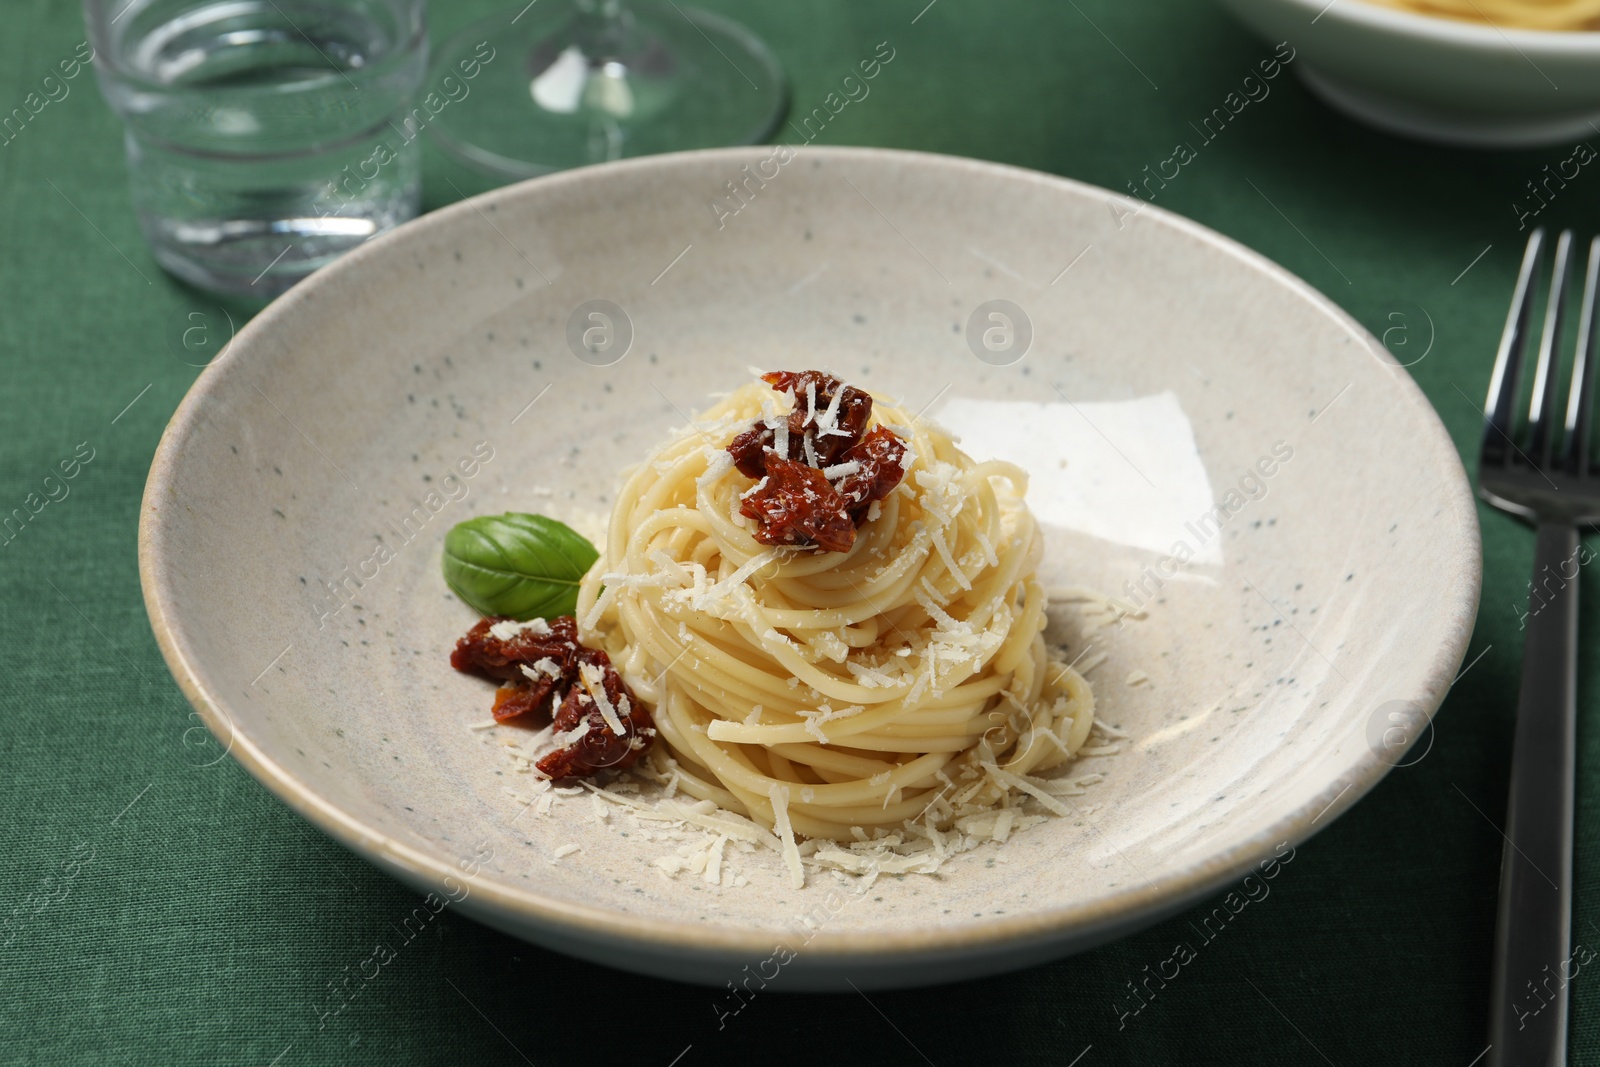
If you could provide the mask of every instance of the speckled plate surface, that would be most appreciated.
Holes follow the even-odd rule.
[[[880,150],[755,148],[648,158],[542,178],[449,207],[373,242],[301,284],[251,322],[191,389],[160,443],[144,501],[139,559],[149,614],[169,666],[224,750],[316,826],[409,884],[486,923],[560,950],[643,972],[723,985],[747,964],[781,968],[788,989],[928,983],[1012,968],[1088,947],[1148,923],[1230,883],[1328,824],[1379,780],[1434,711],[1462,658],[1477,606],[1480,550],[1470,489],[1451,443],[1415,384],[1353,320],[1281,268],[1193,223],[1068,180],[967,160]],[[1052,637],[1087,659],[1103,718],[1129,735],[1116,752],[1079,763],[1105,778],[1076,801],[1081,811],[954,859],[939,875],[880,879],[865,895],[819,874],[792,891],[773,856],[737,856],[747,886],[718,886],[651,866],[665,846],[596,819],[585,796],[530,815],[505,790],[527,786],[485,730],[490,688],[447,667],[448,648],[474,618],[439,578],[441,540],[452,523],[491,510],[540,510],[584,527],[605,514],[620,471],[749,367],[825,367],[928,412],[961,434],[969,452],[1023,460],[1033,474],[1029,498],[1048,531],[1047,583],[1098,589],[1142,602],[1144,618],[1105,628],[1071,607],[1052,612]]]

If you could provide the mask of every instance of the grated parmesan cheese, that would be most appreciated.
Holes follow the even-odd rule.
[[[975,531],[977,540],[983,550],[986,563],[991,567],[998,567],[999,561],[994,546],[984,531],[980,529]]]
[[[791,887],[798,890],[805,886],[804,870],[790,821],[788,808],[789,788],[774,781],[770,787],[769,794],[774,813],[774,829],[781,845],[783,859],[789,871]]]
[[[838,436],[849,436],[848,432],[837,428],[836,420],[842,399],[844,388],[842,387],[836,391],[825,412],[817,424],[819,436],[833,435]]]
[[[789,433],[788,420],[786,416],[780,416],[775,421],[771,420],[766,424],[774,431],[774,447],[781,456],[787,456],[789,451]]]
[[[717,583],[695,600],[694,607],[698,610],[703,610],[710,605],[726,598],[731,591],[744,584],[746,580],[775,559],[776,553],[769,550],[757,554],[735,570],[725,579]]]
[[[531,667],[526,664],[519,664],[521,672],[532,681],[538,682],[544,676],[554,679],[559,679],[562,674],[561,669],[552,658],[546,657],[540,659]]]
[[[578,725],[569,731],[554,733],[552,737],[558,747],[568,747],[585,736],[590,731],[591,725],[588,719],[584,718]]]
[[[1069,816],[1073,814],[1072,810],[1025,776],[1019,776],[1003,770],[988,761],[981,764],[986,773],[1001,787],[1017,789],[1034,797],[1048,810],[1058,815]]]
[[[504,620],[489,626],[489,634],[498,640],[509,641],[521,633],[530,632],[537,636],[547,636],[552,633],[548,623],[543,617],[525,621]]]
[[[1014,811],[1010,809],[1004,809],[997,815],[992,833],[994,840],[1002,843],[1006,841],[1010,833],[1015,817]]]
[[[943,563],[962,589],[970,591],[973,587],[971,582],[956,562],[944,537],[942,529],[935,527],[931,532],[933,543]],[[925,584],[928,579],[923,578]]]
[[[705,869],[703,877],[706,882],[712,885],[722,885],[722,868],[724,848],[729,838],[724,834],[718,836],[708,851]]]
[[[732,455],[725,450],[716,450],[714,454],[707,457],[708,461],[705,471],[696,478],[696,487],[698,491],[703,493],[707,491],[710,485],[718,480],[734,468],[734,460]],[[707,446],[708,452],[711,446]]]
[[[603,674],[600,669],[590,664],[584,663],[580,668],[580,676],[584,686],[596,704],[607,727],[614,736],[621,737],[625,735],[625,729],[605,690],[603,683]]]

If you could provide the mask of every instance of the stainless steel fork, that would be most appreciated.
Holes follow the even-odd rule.
[[[1528,611],[1507,810],[1491,1000],[1491,1067],[1557,1067],[1566,1063],[1567,983],[1576,973],[1570,950],[1576,687],[1576,653],[1580,527],[1600,522],[1600,479],[1590,455],[1596,288],[1600,272],[1600,237],[1590,245],[1563,425],[1556,430],[1561,358],[1558,354],[1567,302],[1573,234],[1564,230],[1557,240],[1526,419],[1517,419],[1544,234],[1537,229],[1529,238],[1488,391],[1479,468],[1479,493],[1487,502],[1537,527],[1535,565]]]

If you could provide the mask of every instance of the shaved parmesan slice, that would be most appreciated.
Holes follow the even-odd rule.
[[[840,408],[845,387],[841,386],[834,394],[826,410],[816,425],[821,435],[834,434],[848,436],[848,434],[837,430],[836,423],[837,416]]]
[[[985,560],[990,567],[998,567],[999,561],[994,546],[984,531],[976,530],[976,538],[984,553]]]
[[[585,688],[596,704],[607,727],[614,736],[621,737],[625,735],[625,728],[605,690],[603,682],[603,674],[600,669],[590,664],[583,664],[580,669],[580,676]]]
[[[775,559],[775,552],[765,551],[757,554],[735,570],[725,579],[713,586],[702,596],[697,598],[694,605],[697,610],[702,610],[706,607],[725,598],[734,589],[744,584],[746,580]]]
[[[681,585],[690,585],[693,581],[691,574],[677,561],[672,558],[664,551],[658,549],[652,551],[647,557],[660,568],[662,572],[668,574]]]
[[[931,532],[932,540],[940,558],[962,589],[971,591],[972,587],[971,582],[960,568],[952,555],[941,529],[935,527]]]
[[[992,763],[984,762],[982,766],[986,773],[1000,786],[1025,792],[1036,799],[1048,810],[1057,815],[1070,816],[1074,814],[1073,810],[1024,777],[1016,775],[1001,769]]]
[[[780,456],[787,458],[789,450],[789,430],[787,418],[780,416],[775,421],[768,424],[774,433],[774,447]]]
[[[1054,586],[1047,589],[1047,598],[1054,602],[1072,602],[1092,604],[1116,619],[1123,617],[1142,619],[1147,617],[1147,613],[1140,607],[1124,599],[1079,586]]]
[[[563,748],[568,747],[588,734],[591,727],[590,721],[586,718],[570,731],[556,733],[551,737],[558,747]]]
[[[993,839],[1002,843],[1006,841],[1011,831],[1015,816],[1014,810],[1004,809],[997,816],[992,832]]]
[[[729,839],[726,835],[719,835],[709,850],[703,877],[706,882],[712,885],[722,885],[722,867],[724,847]]]
[[[612,582],[608,581],[593,605],[580,622],[581,628],[586,631],[593,631],[595,627],[606,611],[614,601],[620,586]]]
[[[537,682],[543,677],[548,677],[552,679],[559,679],[562,673],[560,668],[552,658],[546,657],[541,659],[531,666],[524,664],[519,665],[521,671],[529,680]]]
[[[865,855],[835,847],[824,846],[817,851],[815,858],[819,864],[860,874],[872,874],[931,873],[937,869],[938,863],[930,853],[907,856],[899,856],[886,849]]]
[[[805,877],[788,812],[789,788],[775,781],[770,787],[769,794],[774,814],[774,828],[780,843],[784,861],[789,870],[791,887],[798,890],[805,886]]]
[[[503,620],[490,626],[488,631],[491,636],[502,641],[508,641],[522,633],[529,632],[537,636],[548,636],[552,632],[547,621],[541,617],[527,621]]]

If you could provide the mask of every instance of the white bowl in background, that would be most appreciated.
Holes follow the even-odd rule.
[[[1600,132],[1600,32],[1560,32],[1501,28],[1412,13],[1354,0],[1222,0],[1222,5],[1271,42],[1287,42],[1297,53],[1291,65],[1314,93],[1340,111],[1386,131],[1430,141],[1468,146],[1514,148],[1573,142]]]

